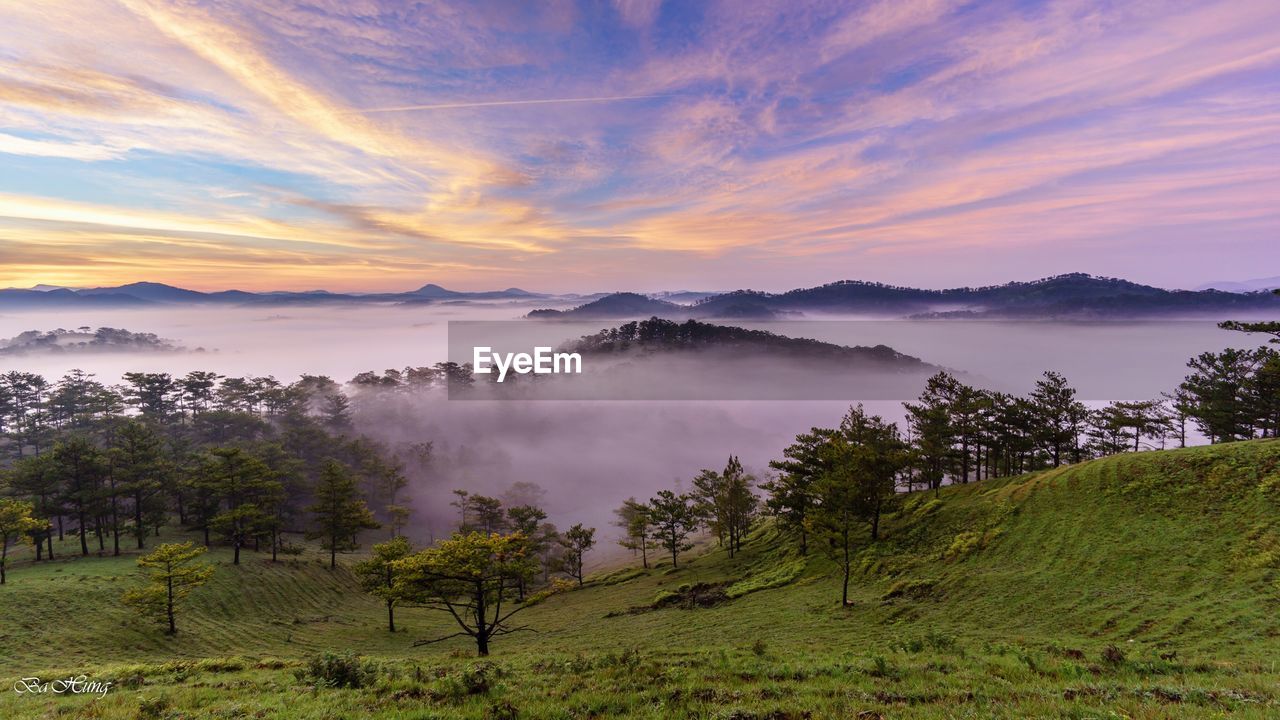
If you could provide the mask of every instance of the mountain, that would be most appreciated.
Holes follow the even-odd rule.
[[[128,295],[145,301],[170,303],[205,302],[210,299],[208,294],[159,283],[147,282],[138,282],[120,286],[92,288],[73,291],[78,295],[84,297],[106,295]]]
[[[1028,282],[1012,282],[1003,285],[932,290],[849,280],[779,293],[740,290],[718,294],[689,291],[644,295],[630,292],[590,295],[549,295],[514,287],[491,291],[454,291],[432,283],[409,292],[373,293],[336,293],[323,290],[258,292],[233,290],[201,292],[150,281],[82,289],[45,287],[0,289],[0,310],[82,307],[133,307],[154,305],[227,304],[283,306],[305,305],[466,303],[484,301],[530,302],[542,300],[562,306],[581,303],[568,309],[546,308],[529,313],[529,318],[634,319],[640,318],[765,320],[816,315],[865,315],[902,318],[974,319],[993,318],[1046,319],[1090,319],[1198,316],[1216,319],[1280,312],[1280,298],[1263,291],[1169,290],[1118,279],[1074,273]],[[1272,280],[1260,280],[1256,284],[1266,287]]]
[[[15,310],[58,309],[72,307],[111,308],[126,308],[152,305],[150,301],[122,293],[107,293],[80,295],[77,291],[66,289],[37,290],[9,288],[0,290],[0,309]]]
[[[449,290],[435,284],[428,284],[412,292],[413,295],[434,300],[482,300],[505,299],[528,299],[550,297],[544,294],[533,293],[522,289],[513,287],[498,291],[484,291],[474,292]]]
[[[1207,290],[1214,289],[1226,292],[1241,293],[1263,291],[1269,291],[1280,287],[1280,276],[1275,277],[1262,278],[1240,281],[1217,281],[1200,286],[1197,290]]]
[[[428,303],[440,301],[527,300],[555,297],[512,287],[498,291],[465,292],[449,290],[433,283],[408,293],[336,293],[326,290],[249,292],[237,290],[202,292],[154,282],[136,282],[118,286],[77,289],[42,285],[29,289],[13,288],[0,290],[0,309],[30,309],[76,307],[133,307],[151,305],[225,304],[287,306],[383,303]]]
[[[1167,290],[1120,279],[1072,273],[1029,282],[1015,282],[994,286],[932,290],[858,281],[846,281],[776,293],[742,290],[714,295],[686,306],[654,300],[642,303],[635,294],[624,294],[627,299],[601,304],[591,303],[566,311],[534,311],[529,317],[627,318],[648,315],[671,318],[763,320],[810,315],[862,315],[941,319],[1103,319],[1202,316],[1224,319],[1230,315],[1280,312],[1280,297],[1263,292],[1238,293],[1215,290]]]
[[[684,306],[631,292],[622,292],[609,295],[568,310],[541,309],[530,312],[527,317],[543,319],[620,319],[659,316],[668,317],[688,311]]]

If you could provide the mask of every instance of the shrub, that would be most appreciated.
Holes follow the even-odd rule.
[[[148,699],[144,698],[140,701],[137,713],[138,720],[159,720],[164,717],[171,706],[170,700],[161,696],[154,699]]]
[[[883,596],[884,601],[898,598],[923,599],[933,595],[937,581],[930,579],[905,579],[894,583]]]
[[[981,542],[981,535],[975,532],[962,532],[955,536],[949,546],[944,553],[944,559],[953,559],[962,558],[968,555],[979,547]]]
[[[796,558],[776,566],[766,571],[738,581],[729,586],[726,590],[726,595],[730,598],[737,598],[752,592],[785,586],[795,581],[804,571],[806,564],[804,558]]]
[[[519,716],[518,708],[509,701],[501,700],[495,700],[487,706],[484,716],[485,720],[516,720]]]
[[[1125,654],[1122,649],[1112,644],[1105,647],[1102,652],[1102,660],[1111,665],[1118,665],[1124,662],[1126,658]]]
[[[350,652],[340,654],[327,651],[321,655],[309,657],[305,667],[295,672],[295,676],[301,681],[311,681],[319,686],[330,687],[361,688],[369,685],[376,679],[378,672],[377,664],[366,660]]]
[[[475,695],[486,694],[493,688],[495,681],[504,674],[503,669],[495,663],[482,661],[463,671],[458,678],[459,684],[463,693],[467,695]]]
[[[655,595],[651,603],[652,607],[661,607],[679,601],[680,595],[678,592],[663,589],[658,591]]]

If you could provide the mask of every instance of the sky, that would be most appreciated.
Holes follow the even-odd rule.
[[[785,289],[851,278],[934,287],[987,284],[1081,271],[1178,288],[1275,274],[1280,260],[1280,7],[1276,0],[1178,1],[725,0],[491,1],[32,0],[0,3],[0,286],[100,286],[147,280],[200,289],[403,291],[431,282],[458,289],[523,288],[551,292],[678,289]]]

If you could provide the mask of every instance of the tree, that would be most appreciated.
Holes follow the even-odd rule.
[[[649,516],[654,528],[653,534],[656,541],[671,554],[673,567],[678,567],[678,554],[692,548],[692,544],[687,542],[687,538],[698,526],[698,514],[694,499],[686,494],[679,495],[669,490],[661,490],[648,502]]]
[[[1188,414],[1211,443],[1245,439],[1252,436],[1252,423],[1246,398],[1246,387],[1253,369],[1254,357],[1250,351],[1228,348],[1219,353],[1206,352],[1188,361],[1187,366],[1193,371],[1184,380],[1180,387],[1188,403]]]
[[[1033,434],[1051,458],[1053,467],[1059,467],[1068,451],[1076,452],[1082,423],[1087,416],[1087,408],[1075,399],[1076,391],[1061,374],[1047,370],[1036,384],[1030,396],[1035,415],[1035,429]]]
[[[633,497],[624,501],[623,505],[614,511],[616,518],[615,525],[623,530],[624,535],[619,544],[628,549],[641,554],[642,566],[646,569],[650,568],[647,553],[651,546],[651,540],[650,536],[651,526],[648,507]]]
[[[376,522],[364,499],[360,495],[355,480],[350,471],[336,460],[329,460],[324,464],[315,492],[316,501],[308,510],[314,515],[316,528],[307,534],[309,539],[321,539],[323,548],[329,551],[331,556],[331,569],[336,567],[336,554],[341,551],[350,551],[358,548],[357,537],[360,530],[380,528],[380,524]]]
[[[208,410],[214,399],[214,390],[221,376],[216,373],[208,371],[192,371],[182,378],[176,381],[180,405],[184,411],[194,416]]]
[[[102,549],[101,524],[97,522],[102,513],[102,485],[107,469],[101,452],[84,436],[75,435],[53,445],[53,474],[61,480],[62,503],[77,521],[82,556],[88,556],[87,530],[92,519],[99,537],[100,550]]]
[[[241,549],[251,541],[269,534],[271,521],[274,516],[274,504],[282,500],[283,488],[269,467],[260,459],[244,449],[238,448],[213,448],[205,458],[201,472],[200,483],[207,492],[213,513],[206,524],[231,543],[234,551],[233,564],[239,565]]]
[[[935,491],[939,490],[951,466],[957,432],[952,419],[951,408],[958,383],[949,373],[941,372],[929,378],[917,403],[904,403],[914,446],[912,454],[914,477]]]
[[[402,598],[400,593],[403,588],[397,587],[397,562],[412,554],[412,547],[408,540],[403,537],[396,537],[388,541],[373,545],[371,557],[356,564],[352,569],[359,584],[364,591],[383,600],[386,606],[389,632],[396,633],[394,610],[395,606]]]
[[[501,501],[497,498],[470,493],[456,488],[453,492],[457,499],[450,504],[459,510],[459,522],[458,531],[465,533],[475,531],[486,533],[499,533],[506,530],[506,520]]]
[[[144,417],[161,420],[169,417],[176,408],[180,390],[178,385],[168,373],[126,372],[123,377],[127,384],[125,398],[128,403],[139,410]]]
[[[138,566],[150,570],[147,583],[144,587],[127,591],[123,597],[125,603],[145,613],[167,621],[167,634],[176,634],[175,612],[178,605],[189,596],[192,591],[208,582],[215,571],[212,566],[194,561],[206,552],[206,548],[187,542],[162,544],[151,553],[138,559]]]
[[[1269,343],[1280,344],[1280,321],[1243,322],[1237,321],[1227,321],[1219,323],[1219,328],[1248,333],[1259,333],[1270,335]],[[1280,289],[1273,293],[1280,295]]]
[[[595,528],[587,528],[580,524],[575,524],[563,533],[560,539],[561,544],[565,549],[565,568],[567,573],[577,580],[579,586],[584,585],[584,556],[595,544]]]
[[[796,436],[795,442],[783,451],[784,459],[770,462],[770,467],[779,472],[774,479],[761,484],[761,488],[767,492],[766,508],[777,519],[783,529],[797,536],[801,555],[808,553],[809,514],[813,504],[813,486],[817,478],[826,471],[821,449],[830,439],[834,430],[814,427],[808,432]]]
[[[542,509],[533,505],[517,505],[506,510],[506,523],[514,533],[518,533],[524,536],[529,548],[529,555],[549,563],[548,545],[559,538],[554,525],[545,522],[547,515]],[[518,589],[520,599],[525,597],[526,585],[523,581]],[[552,566],[548,564],[543,567],[544,577],[548,577]]]
[[[879,519],[885,502],[894,496],[897,474],[906,462],[906,447],[899,437],[897,427],[878,416],[868,416],[860,405],[851,409],[842,422],[839,431],[824,448],[829,469],[819,478],[815,488],[817,500],[814,516],[814,529],[829,557],[841,567],[843,575],[842,605],[849,605],[848,590],[852,568],[856,529],[863,523],[869,525],[871,540],[877,539]]]
[[[475,640],[478,655],[487,657],[493,638],[529,628],[512,626],[509,622],[514,615],[528,607],[513,597],[522,578],[528,575],[532,567],[526,539],[519,534],[502,535],[472,532],[458,533],[437,545],[395,562],[396,588],[400,596],[420,607],[448,613],[460,627],[460,631],[443,637],[415,642],[415,646],[429,644],[460,636],[469,636]]]
[[[33,517],[34,508],[31,503],[11,498],[0,498],[0,585],[6,584],[6,565],[8,551],[12,544],[28,541],[29,535],[47,526],[46,522]]]
[[[715,533],[721,545],[726,545],[730,558],[740,549],[742,540],[748,530],[758,500],[751,489],[754,479],[746,474],[737,456],[730,456],[723,473],[704,469],[693,481],[693,496],[696,500],[697,511],[711,532]]]
[[[133,531],[138,549],[144,549],[147,526],[145,520],[150,516],[163,511],[162,489],[166,486],[171,469],[165,458],[162,440],[149,425],[135,420],[124,422],[117,432],[108,453],[111,480],[117,492],[130,499],[133,515]],[[119,521],[113,517],[113,528],[115,535],[115,555],[119,554]],[[114,492],[112,514],[116,514]]]
[[[47,544],[48,556],[50,560],[54,559],[53,537],[55,533],[50,518],[58,517],[61,525],[61,517],[64,511],[61,505],[62,495],[53,454],[47,453],[23,459],[15,465],[10,476],[10,488],[16,494],[33,499],[35,515],[43,519],[42,527],[33,532],[37,561],[42,559],[42,542]]]

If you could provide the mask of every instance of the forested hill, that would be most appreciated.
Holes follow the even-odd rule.
[[[0,339],[0,356],[36,353],[112,352],[174,352],[186,349],[151,333],[139,333],[117,328],[101,327],[95,330],[85,327],[73,330],[59,329],[48,331],[29,330],[9,339]]]
[[[917,371],[935,371],[940,369],[915,357],[903,354],[887,346],[844,346],[806,338],[793,338],[765,331],[689,320],[679,322],[653,317],[647,320],[631,322],[584,337],[565,346],[565,350],[585,354],[631,355],[702,352],[731,354],[736,357],[759,356],[780,359],[834,361],[854,365],[874,365],[882,369],[890,368]]]
[[[737,293],[710,298],[695,306],[699,316],[712,316],[747,300],[769,312],[800,311],[804,312],[877,313],[900,315],[960,312],[979,317],[1099,318],[1280,310],[1280,298],[1267,293],[1228,293],[1214,290],[1194,291],[1161,289],[1120,279],[1096,277],[1085,274],[1067,274],[1029,282],[1014,282],[997,286],[932,290],[901,287],[855,281],[846,281],[774,295]]]
[[[1075,273],[1028,282],[1014,282],[993,286],[931,290],[860,281],[846,281],[776,293],[741,290],[712,296],[690,305],[679,305],[622,292],[569,310],[535,310],[529,317],[598,318],[631,318],[652,315],[669,318],[767,319],[815,314],[856,314],[894,317],[955,318],[1113,319],[1183,316],[1224,319],[1232,315],[1280,313],[1280,297],[1267,292],[1237,293],[1214,290],[1169,290],[1118,279]]]

